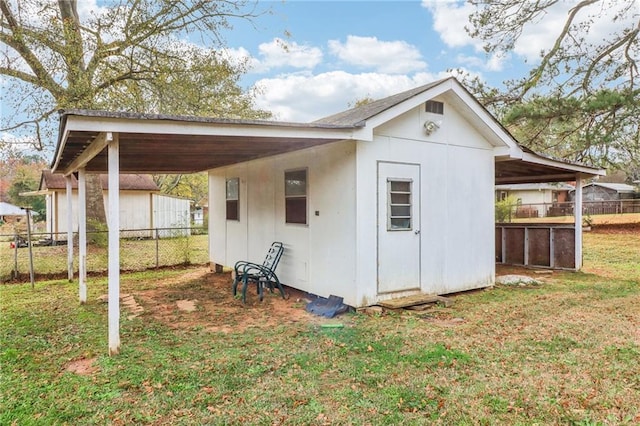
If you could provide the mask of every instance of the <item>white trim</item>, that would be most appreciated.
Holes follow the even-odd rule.
[[[100,133],[88,147],[84,149],[80,155],[74,159],[62,173],[66,175],[86,166],[86,164],[102,151],[111,141],[113,137],[111,133]],[[57,160],[56,165],[57,167]]]
[[[522,160],[530,163],[553,167],[561,168],[567,171],[571,171],[578,173],[593,175],[604,176],[606,175],[606,171],[602,169],[598,169],[587,166],[567,163],[543,157],[533,153],[523,152]]]
[[[579,173],[575,175],[576,185],[574,208],[574,215],[575,223],[574,221],[575,231],[575,270],[577,271],[582,268],[582,240],[583,242],[582,229],[582,177]]]
[[[74,272],[73,265],[73,229],[72,200],[72,183],[71,176],[67,175],[65,178],[66,206],[67,210],[67,260],[68,278],[69,282],[73,281]]]
[[[120,347],[119,319],[120,313],[119,299],[120,293],[120,273],[119,266],[120,262],[119,245],[119,147],[118,134],[116,133],[108,147],[108,184],[109,188],[108,209],[108,326],[108,337],[109,355],[114,355],[119,353]]]
[[[358,128],[343,128],[311,127],[307,125],[299,125],[274,122],[273,124],[251,123],[227,123],[171,120],[149,119],[92,117],[88,116],[68,115],[65,126],[65,135],[70,131],[89,131],[151,134],[155,133],[187,135],[212,136],[265,137],[290,137],[310,139],[322,138],[339,140],[346,139],[352,139],[354,131]]]
[[[86,270],[87,254],[86,213],[86,177],[85,168],[78,169],[78,213],[78,226],[79,240],[78,244],[79,258],[78,266],[79,274],[79,300],[81,304],[86,303],[87,299]]]

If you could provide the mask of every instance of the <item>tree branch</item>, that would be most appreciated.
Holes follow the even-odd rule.
[[[541,78],[546,68],[549,64],[551,60],[559,50],[564,39],[569,32],[574,19],[578,12],[583,8],[601,0],[584,0],[570,10],[567,20],[559,36],[557,37],[553,46],[544,56],[540,64],[535,70],[532,75],[523,86],[521,97],[524,97],[529,90],[537,85]]]
[[[24,60],[34,73],[40,86],[45,88],[52,93],[53,96],[57,98],[63,91],[61,86],[52,78],[38,59],[25,42],[22,36],[22,31],[20,26],[13,15],[6,0],[0,0],[0,11],[7,21],[12,34],[0,34],[0,41],[13,48]]]

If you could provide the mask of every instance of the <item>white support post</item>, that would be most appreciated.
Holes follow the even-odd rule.
[[[120,314],[120,273],[119,266],[120,262],[119,251],[119,145],[118,134],[108,135],[106,139],[112,139],[108,145],[108,186],[109,190],[108,205],[108,318],[109,328],[108,333],[109,355],[119,354],[120,346],[119,320]]]
[[[72,182],[71,175],[69,174],[65,176],[66,192],[67,225],[67,253],[68,279],[72,283],[74,274],[73,267],[73,226],[72,203]]]
[[[79,243],[78,247],[79,255],[79,263],[78,267],[79,271],[79,300],[81,304],[86,303],[87,299],[86,270],[87,245],[86,224],[86,178],[85,169],[81,168],[78,172],[78,221]]]
[[[575,270],[579,271],[582,266],[582,217],[582,205],[583,207],[582,198],[582,176],[578,173],[576,176],[575,198],[574,203],[575,232]]]

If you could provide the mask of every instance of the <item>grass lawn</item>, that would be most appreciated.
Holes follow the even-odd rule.
[[[34,425],[69,424],[164,424],[189,425],[212,424],[372,424],[521,424],[640,424],[640,234],[609,231],[585,233],[585,271],[581,273],[555,273],[542,285],[506,286],[456,295],[452,307],[437,307],[416,313],[348,314],[329,321],[308,315],[295,293],[286,301],[270,295],[260,304],[253,294],[246,307],[230,296],[229,276],[212,274],[203,268],[156,271],[123,275],[121,282],[122,293],[131,294],[144,311],[137,316],[123,306],[121,314],[121,354],[107,357],[107,305],[96,299],[107,291],[105,279],[91,279],[87,305],[77,304],[77,286],[63,281],[38,282],[33,292],[28,284],[0,286],[0,424]],[[195,303],[195,311],[184,310],[184,299]]]
[[[139,240],[135,239],[121,239],[120,244],[120,262],[122,270],[133,271],[138,271],[159,266],[166,266],[179,265],[187,263],[204,265],[208,260],[208,235],[193,235],[185,238],[168,238]],[[37,277],[56,275],[63,276],[67,274],[67,246],[62,244],[57,246],[33,246],[33,253],[34,270]],[[10,281],[16,260],[19,273],[23,281],[29,279],[29,253],[27,248],[18,248],[16,257],[15,249],[11,248],[9,241],[0,241],[0,283],[4,281]],[[87,256],[87,269],[89,273],[104,273],[108,267],[108,248],[89,244]],[[77,242],[74,251],[74,267],[77,278],[78,262],[78,250]]]

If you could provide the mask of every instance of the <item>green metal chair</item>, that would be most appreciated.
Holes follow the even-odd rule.
[[[246,293],[249,283],[256,283],[259,300],[262,301],[264,294],[264,288],[268,287],[272,293],[276,286],[284,300],[285,292],[275,272],[276,269],[284,250],[283,243],[279,242],[273,242],[262,264],[258,264],[246,261],[238,261],[234,266],[235,275],[232,287],[234,296],[236,296],[239,283],[242,282],[242,297],[243,303],[246,303]]]

